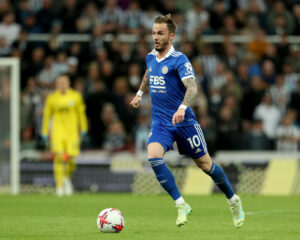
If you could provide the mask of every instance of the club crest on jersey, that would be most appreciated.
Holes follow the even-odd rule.
[[[152,67],[150,67],[149,70],[149,72],[152,72]]]
[[[168,71],[168,67],[167,66],[163,66],[162,71],[163,74],[166,74]]]

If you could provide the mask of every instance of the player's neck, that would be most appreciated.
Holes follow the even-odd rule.
[[[64,89],[66,90],[62,90],[58,91],[61,92],[59,93],[63,95],[67,93],[68,89]]]
[[[168,44],[164,51],[160,52],[157,52],[157,58],[160,59],[164,57],[169,51],[172,47],[172,46],[171,42],[170,44]]]

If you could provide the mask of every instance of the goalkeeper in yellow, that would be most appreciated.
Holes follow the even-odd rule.
[[[85,105],[82,97],[80,93],[70,88],[70,81],[68,75],[62,75],[57,78],[56,83],[56,91],[52,93],[47,97],[44,109],[42,132],[42,140],[46,143],[50,137],[50,149],[54,156],[54,175],[56,183],[56,194],[59,196],[65,195],[70,195],[73,193],[73,189],[71,181],[71,177],[76,167],[75,158],[79,155],[80,149],[80,134],[83,139],[87,132],[87,122],[85,112]]]

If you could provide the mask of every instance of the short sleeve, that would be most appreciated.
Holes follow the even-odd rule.
[[[190,62],[187,57],[183,54],[179,56],[177,62],[177,69],[176,67],[177,72],[182,80],[189,78],[193,78],[195,79],[194,71],[192,66]]]

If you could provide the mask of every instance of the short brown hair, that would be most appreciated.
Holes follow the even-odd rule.
[[[174,20],[172,18],[170,13],[166,15],[161,15],[155,18],[154,24],[155,23],[166,23],[169,31],[171,33],[175,33],[176,31],[176,24]]]

